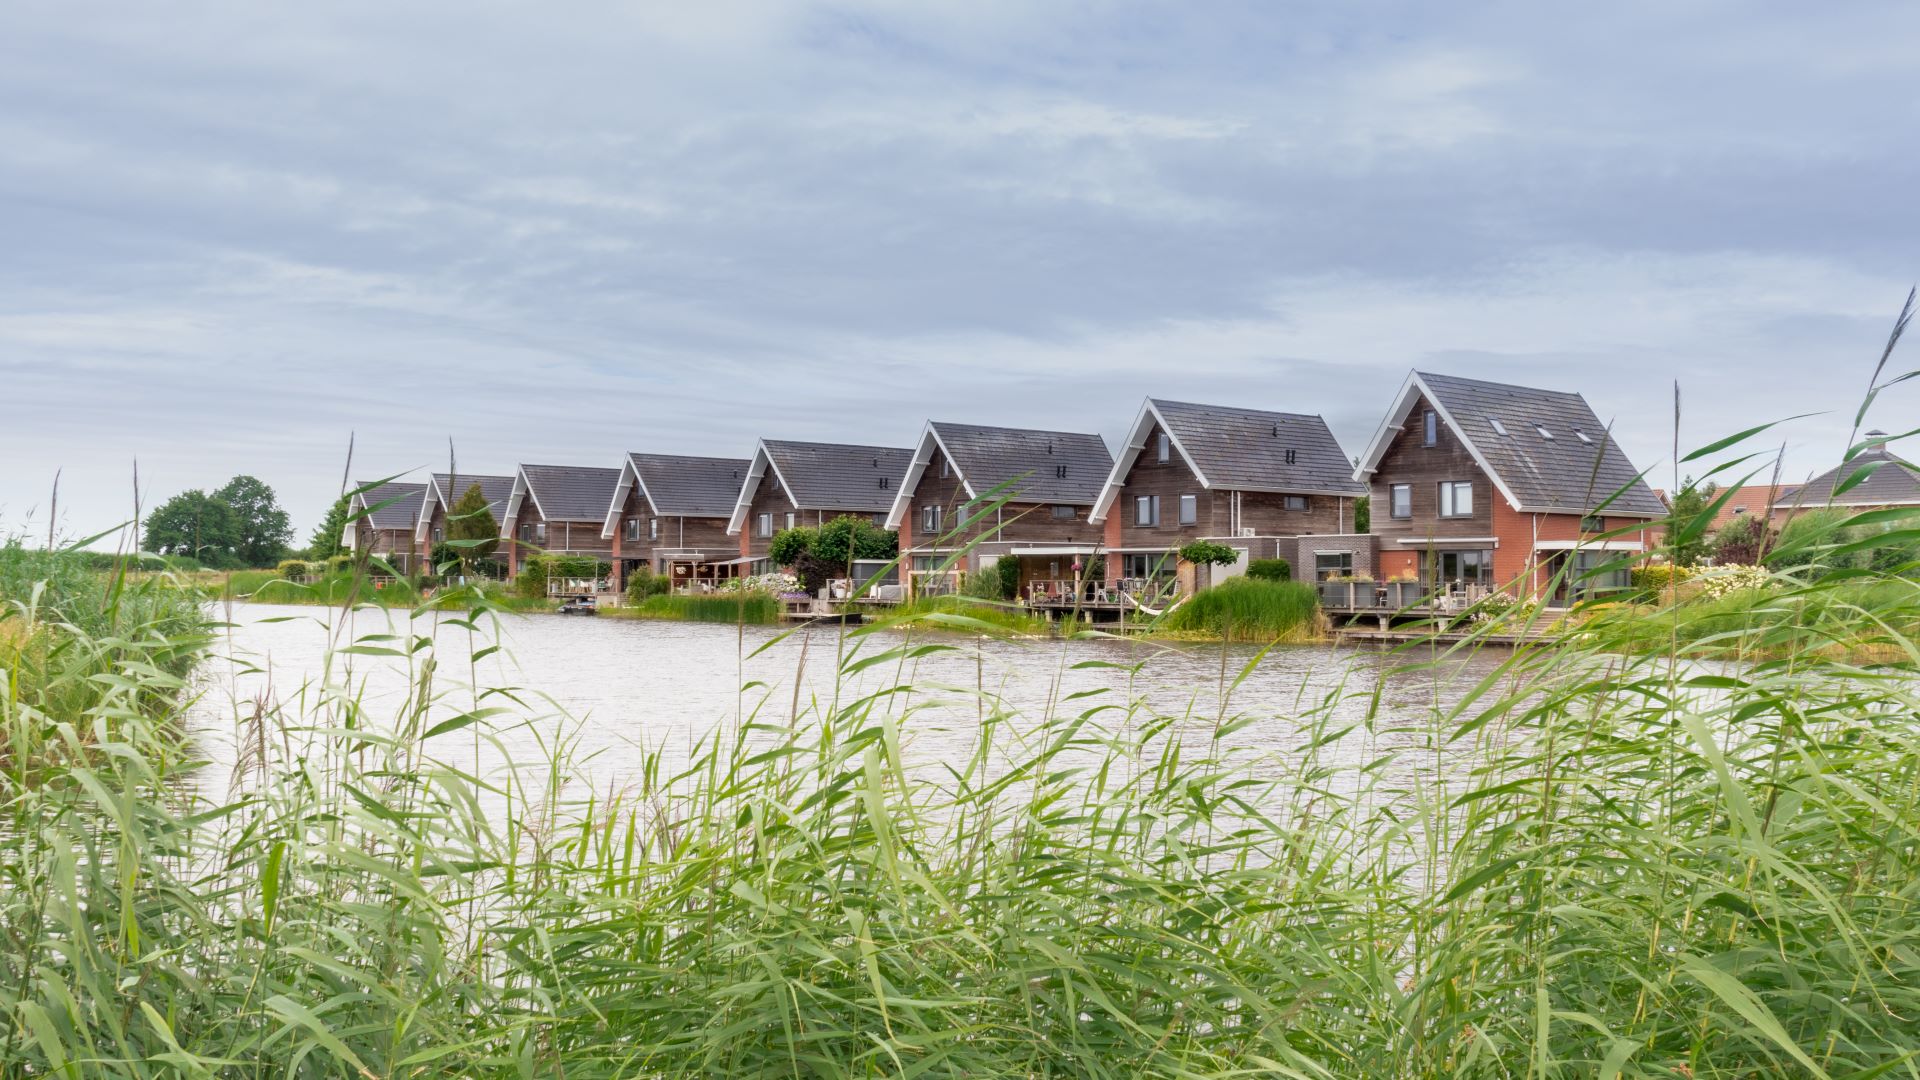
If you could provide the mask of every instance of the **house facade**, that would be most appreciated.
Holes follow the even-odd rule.
[[[369,555],[385,562],[399,574],[410,575],[423,569],[427,550],[415,541],[415,527],[427,490],[427,484],[390,482],[356,492],[349,500],[349,523],[342,540],[357,556]],[[365,484],[356,483],[356,489],[365,488]]]
[[[844,515],[862,516],[883,524],[912,452],[904,448],[762,439],[749,463],[726,528],[751,573],[773,569],[766,560],[773,536],[789,527],[815,527]]]
[[[1569,604],[1582,589],[1624,587],[1625,563],[1647,551],[1666,508],[1629,461],[1581,395],[1414,371],[1402,386],[1353,475],[1369,488],[1377,574],[1384,580],[1417,578],[1430,590],[1475,595],[1498,589]],[[1552,584],[1561,569],[1585,582]],[[1586,576],[1612,564],[1604,579]]]
[[[481,475],[433,473],[427,485],[415,529],[414,542],[417,550],[430,559],[433,548],[446,540],[448,519],[452,509],[473,485],[479,484],[496,527],[502,522],[516,477],[509,475]]]
[[[627,577],[641,569],[667,577],[679,589],[737,576],[742,567],[737,539],[727,533],[731,514],[750,464],[749,460],[635,452],[625,456],[601,532],[610,542],[617,588],[623,588]]]
[[[937,422],[929,422],[914,450],[885,523],[899,530],[905,567],[917,592],[950,592],[962,573],[980,571],[1006,557],[1020,561],[1020,596],[1025,599],[1045,598],[1083,578],[1101,552],[1102,532],[1090,516],[1113,462],[1102,437],[1091,434]]]
[[[1208,581],[1238,573],[1252,559],[1284,558],[1297,579],[1371,573],[1371,543],[1353,533],[1355,502],[1368,488],[1353,478],[1351,463],[1321,416],[1151,399],[1144,402],[1092,511],[1091,521],[1103,529],[1108,583],[1130,585],[1174,578],[1183,593],[1204,583],[1197,568],[1180,566],[1172,553],[1185,544],[1205,539],[1240,551],[1238,564],[1203,572]]]
[[[613,556],[611,540],[603,536],[605,520],[621,471],[612,467],[520,465],[504,511],[503,523],[509,575],[516,577],[529,556],[542,553],[591,556],[611,564]]]

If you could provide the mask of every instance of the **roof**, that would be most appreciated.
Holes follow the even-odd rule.
[[[882,513],[890,507],[900,478],[913,454],[906,448],[761,439],[739,489],[727,531],[737,534],[744,526],[751,500],[762,478],[770,472],[797,509],[854,513]]]
[[[1519,386],[1415,371],[1411,373],[1353,475],[1357,480],[1371,477],[1417,399],[1424,396],[1515,510],[1532,513],[1589,513],[1619,491],[1603,512],[1624,517],[1664,517],[1666,509],[1580,394]]]
[[[1874,431],[1867,434],[1868,447],[1852,459],[1796,488],[1784,491],[1779,501],[1780,505],[1812,508],[1829,505],[1858,507],[1908,505],[1920,504],[1920,469],[1886,449],[1883,440],[1887,438],[1884,432]],[[1872,464],[1875,469],[1865,480],[1833,497],[1833,490],[1862,468]]]
[[[1735,519],[1750,515],[1758,517],[1767,515],[1769,509],[1780,509],[1791,505],[1786,496],[1788,489],[1783,485],[1747,485],[1715,492],[1714,499],[1726,496],[1710,527],[1717,529]]]
[[[1089,506],[1096,501],[1112,468],[1112,457],[1100,435],[931,421],[924,431],[889,513],[888,527],[898,527],[936,448],[950,461],[969,497],[977,498],[1006,484],[1005,496],[1011,501]]]
[[[356,511],[371,507],[375,508],[367,519],[372,528],[379,529],[413,529],[427,489],[424,483],[387,482],[355,495],[350,501],[350,506]],[[355,483],[356,488],[365,487],[365,483]]]
[[[628,453],[604,520],[603,536],[612,538],[629,493],[636,487],[654,515],[673,517],[729,517],[751,461],[744,459],[722,458],[642,453]]]
[[[523,464],[519,469],[507,506],[506,519],[518,518],[523,498],[530,496],[541,517],[548,521],[601,521],[621,473],[620,469],[588,466],[558,466]]]
[[[1095,505],[1091,521],[1103,521],[1156,424],[1168,432],[1174,446],[1205,489],[1292,493],[1355,497],[1367,494],[1367,487],[1353,478],[1351,463],[1321,416],[1151,399],[1146,399]],[[1294,451],[1291,464],[1286,451]]]
[[[497,523],[503,520],[505,508],[511,495],[515,477],[510,475],[482,475],[433,473],[421,504],[416,524],[416,539],[426,541],[434,507],[439,506],[450,511],[474,484],[479,484],[488,503],[488,508]],[[450,496],[447,489],[450,481],[456,489]]]

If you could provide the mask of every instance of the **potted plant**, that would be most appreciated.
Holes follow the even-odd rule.
[[[1425,598],[1425,591],[1415,574],[1397,574],[1385,583],[1386,592],[1385,601],[1387,607],[1397,610],[1413,607],[1423,602]]]

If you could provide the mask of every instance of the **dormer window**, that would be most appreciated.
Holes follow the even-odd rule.
[[[1489,422],[1495,433],[1501,436],[1506,437],[1510,436],[1509,431],[1499,419],[1495,418],[1489,418]]]
[[[1575,432],[1576,438],[1584,444],[1591,445],[1592,441],[1582,430],[1576,429]]]

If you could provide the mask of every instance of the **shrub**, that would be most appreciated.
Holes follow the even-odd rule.
[[[1630,571],[1630,582],[1634,591],[1646,600],[1655,600],[1678,584],[1684,583],[1693,576],[1691,569],[1669,563],[1637,566]]]
[[[1219,585],[1201,590],[1167,615],[1161,627],[1169,632],[1206,634],[1226,640],[1262,643],[1310,640],[1318,631],[1318,600],[1316,590],[1304,583],[1267,581],[1242,577],[1228,580]]]
[[[1003,559],[981,569],[963,574],[960,589],[965,596],[992,601],[1004,601],[1012,598],[1013,594],[1002,577],[1001,564],[1013,560]]]
[[[315,573],[315,565],[302,560],[290,559],[281,561],[277,566],[275,571],[278,576],[289,581],[300,581]]]
[[[1222,544],[1202,540],[1190,542],[1178,549],[1179,558],[1195,565],[1229,565],[1237,561],[1241,553],[1239,550]]]
[[[663,620],[758,625],[772,624],[778,621],[781,609],[779,601],[769,593],[741,590],[728,593],[704,595],[671,594],[650,596],[633,609],[643,617]]]
[[[1003,556],[995,562],[992,568],[999,576],[1002,599],[1010,599],[1018,596],[1021,572],[1018,558],[1010,556]]]
[[[654,573],[650,567],[643,565],[631,573],[627,580],[625,590],[626,603],[631,606],[638,606],[650,597],[668,594],[671,590],[671,580],[665,576]]]
[[[1734,518],[1714,533],[1711,543],[1711,551],[1716,562],[1720,564],[1754,565],[1759,562],[1772,537],[1772,531],[1763,517],[1749,514]]]
[[[1764,568],[1754,565],[1730,565],[1715,568],[1699,576],[1700,593],[1705,599],[1716,600],[1741,591],[1762,589],[1771,584],[1771,576]]]
[[[1256,580],[1276,582],[1286,582],[1291,580],[1291,565],[1287,560],[1278,558],[1270,559],[1254,559],[1249,562],[1245,572],[1246,577]]]

